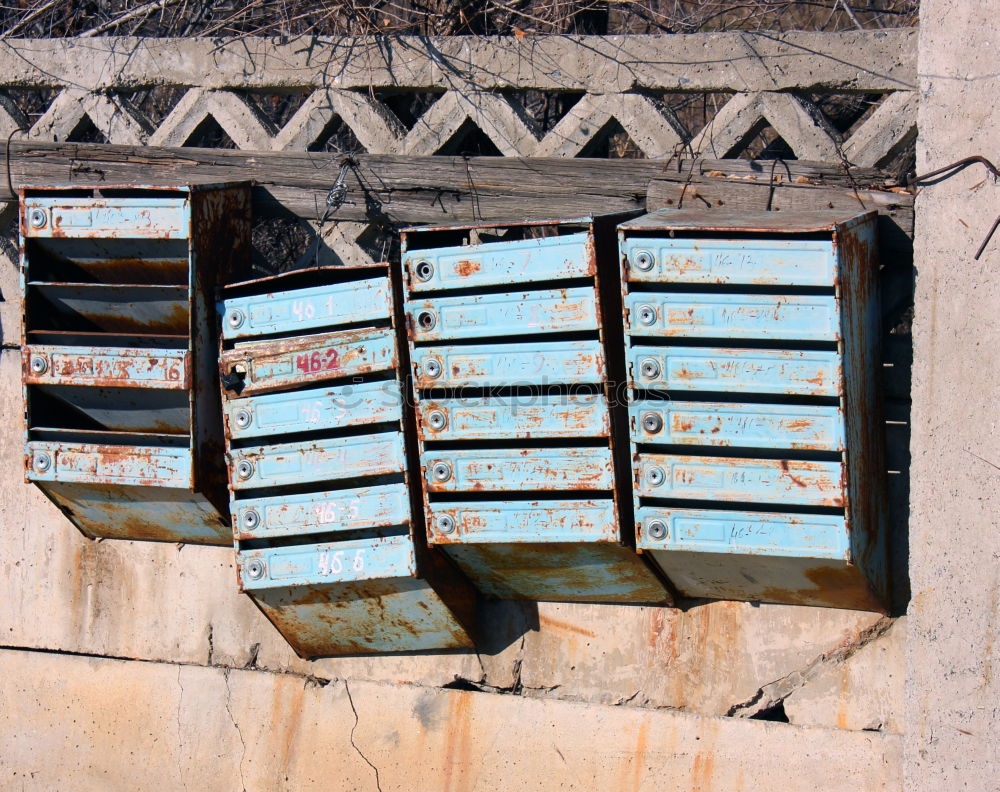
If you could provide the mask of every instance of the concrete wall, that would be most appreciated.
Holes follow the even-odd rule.
[[[1000,773],[1000,677],[998,673],[1000,614],[1000,383],[997,362],[1000,334],[1000,237],[995,237],[979,261],[972,257],[1000,211],[1000,187],[979,165],[948,181],[925,189],[917,198],[916,268],[918,272],[914,335],[911,526],[910,531],[912,600],[910,604],[905,726],[907,789],[916,790],[997,789]],[[976,153],[1000,163],[1000,1],[926,0],[921,6],[918,171],[927,171]]]

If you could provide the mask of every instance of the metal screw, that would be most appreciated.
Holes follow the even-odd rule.
[[[647,469],[645,476],[646,481],[650,486],[657,487],[663,484],[665,480],[665,474],[663,469],[659,467],[651,467]]]
[[[641,305],[637,307],[637,312],[640,324],[647,325],[651,325],[655,323],[657,318],[655,309],[649,305]]]
[[[640,371],[643,378],[648,379],[654,379],[659,376],[661,369],[659,362],[655,359],[651,358],[645,358],[640,363]]]
[[[430,330],[434,328],[436,324],[436,316],[432,311],[428,311],[420,311],[417,316],[417,323],[420,329],[425,330]]]
[[[447,419],[444,413],[438,410],[432,410],[427,417],[427,421],[430,428],[435,431],[439,431],[445,428],[447,424]]]
[[[244,528],[252,530],[260,524],[260,515],[255,509],[249,509],[242,515],[242,523]]]
[[[651,252],[645,250],[635,251],[634,257],[636,269],[646,272],[652,269],[654,265],[654,258]]]
[[[237,474],[239,478],[245,480],[251,478],[254,473],[254,466],[249,460],[241,460],[237,466]]]
[[[454,518],[449,515],[445,514],[438,517],[437,522],[437,528],[440,533],[447,534],[453,533],[456,527]]]
[[[430,378],[438,378],[442,372],[442,364],[440,360],[436,358],[430,358],[424,362],[423,366],[425,375]]]
[[[47,223],[47,215],[45,210],[40,208],[34,208],[29,211],[28,217],[30,226],[35,229],[39,229],[44,228]]]
[[[234,421],[237,427],[242,428],[247,428],[252,422],[252,415],[249,409],[238,409],[234,415]]]
[[[31,356],[30,364],[30,368],[32,372],[39,375],[45,372],[49,366],[45,357],[38,355]]]
[[[659,413],[649,412],[642,415],[641,420],[642,427],[648,434],[657,434],[663,427],[663,421],[661,416]]]
[[[414,264],[414,273],[418,279],[425,282],[430,280],[433,276],[434,272],[434,267],[429,261],[421,260]]]
[[[38,453],[34,458],[33,463],[33,467],[38,473],[43,473],[49,470],[51,466],[51,457],[46,453]]]
[[[238,309],[233,309],[228,316],[228,322],[230,327],[234,329],[239,328],[243,323],[245,319],[244,313]]]
[[[245,565],[245,570],[247,577],[251,580],[259,580],[265,575],[265,567],[264,562],[258,559],[252,559]]]
[[[667,537],[667,527],[663,520],[651,520],[646,527],[646,534],[652,539],[661,540]]]
[[[452,470],[451,466],[444,462],[437,462],[432,467],[431,471],[434,479],[439,482],[444,482],[450,480],[452,476]]]

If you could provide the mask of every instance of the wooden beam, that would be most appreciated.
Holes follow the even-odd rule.
[[[455,157],[435,156],[417,157],[360,155],[349,171],[347,201],[333,216],[339,219],[396,225],[469,220],[567,217],[591,213],[647,208],[647,187],[652,208],[688,200],[761,210],[767,206],[771,162],[728,161],[611,160],[574,158]],[[249,180],[255,181],[255,210],[262,215],[290,214],[312,219],[324,213],[326,195],[340,171],[340,158],[322,153],[248,152],[235,150],[15,142],[10,145],[10,174],[13,185],[183,184]],[[774,191],[775,208],[815,206],[859,207],[851,179],[860,186],[866,203],[893,217],[908,234],[912,226],[912,195],[873,190],[883,180],[877,169],[854,169],[849,178],[837,165],[799,162],[775,169],[786,181]],[[11,198],[6,182],[0,186],[0,200]]]

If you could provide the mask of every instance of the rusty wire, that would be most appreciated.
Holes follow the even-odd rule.
[[[925,173],[917,175],[910,175],[907,180],[908,187],[914,188],[922,185],[933,186],[949,179],[973,165],[980,164],[984,166],[996,182],[1000,177],[1000,170],[988,159],[981,155],[972,155]],[[1000,225],[1000,216],[998,216],[989,230],[974,256],[973,260],[978,261]]]

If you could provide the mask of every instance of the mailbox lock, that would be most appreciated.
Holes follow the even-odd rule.
[[[644,325],[653,325],[656,321],[656,312],[654,308],[647,304],[637,306],[637,314],[640,323]]]
[[[649,412],[642,415],[641,420],[642,427],[647,433],[654,434],[658,433],[663,427],[663,420],[659,413]]]
[[[646,481],[650,486],[657,487],[663,484],[665,480],[665,474],[663,469],[659,467],[651,467],[647,469],[645,476]]]
[[[253,559],[248,561],[245,567],[246,576],[251,580],[259,580],[265,575],[265,567],[264,562],[258,559]]]
[[[44,373],[49,366],[45,357],[38,355],[33,355],[30,360],[30,368],[33,373],[39,375]]]
[[[635,251],[634,257],[635,259],[635,268],[646,273],[654,267],[654,258],[651,252],[645,250]]]
[[[245,319],[244,312],[238,309],[233,309],[228,316],[228,323],[231,328],[235,329],[241,327]]]
[[[41,473],[48,471],[51,466],[51,457],[46,453],[39,453],[34,457],[33,464],[34,469],[38,472]]]
[[[452,534],[455,530],[456,526],[454,518],[449,515],[445,514],[438,517],[437,522],[437,528],[440,533],[445,534]]]
[[[29,225],[35,229],[40,229],[45,227],[47,223],[47,215],[45,210],[40,208],[34,208],[29,211],[28,216]]]
[[[234,422],[238,428],[246,428],[252,423],[252,413],[247,409],[238,409],[234,415]]]
[[[239,478],[245,480],[251,478],[254,473],[254,466],[249,460],[241,460],[237,466],[236,471]]]
[[[436,315],[431,311],[426,310],[418,312],[417,316],[417,323],[419,328],[423,330],[430,330],[434,328],[436,324]]]
[[[260,523],[260,515],[255,509],[245,511],[242,517],[242,524],[245,529],[251,530],[257,527]]]
[[[438,410],[433,410],[428,414],[427,421],[430,428],[435,431],[439,431],[445,428],[447,424],[447,419],[444,413]]]
[[[662,520],[656,519],[649,522],[646,527],[646,534],[652,539],[661,540],[667,537],[667,526]]]
[[[654,379],[660,374],[661,368],[659,363],[656,359],[650,358],[644,358],[640,364],[640,371],[643,378],[648,379]]]
[[[414,273],[419,280],[424,282],[428,281],[433,277],[434,271],[433,265],[429,261],[421,260],[414,264]]]
[[[442,362],[436,358],[430,358],[424,362],[423,366],[426,376],[433,379],[438,378],[442,372]]]
[[[452,475],[452,469],[446,462],[438,462],[433,465],[431,470],[434,480],[441,482],[445,482],[451,479]]]

